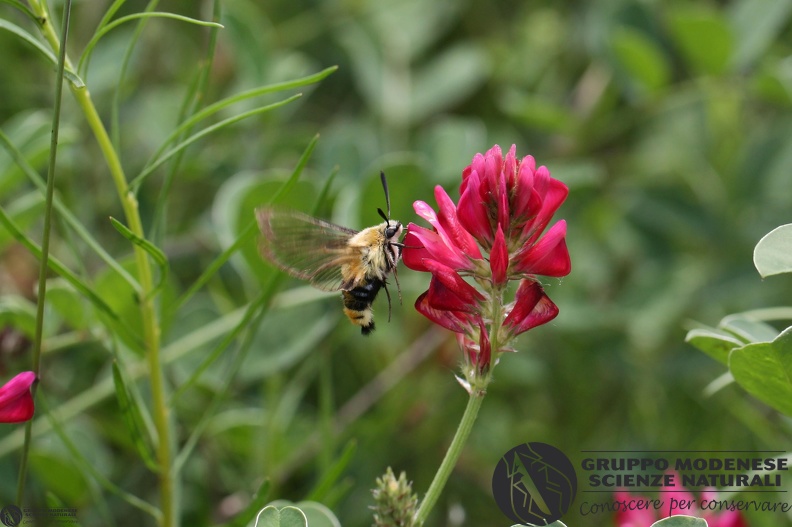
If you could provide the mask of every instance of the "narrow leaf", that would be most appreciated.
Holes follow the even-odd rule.
[[[107,33],[113,29],[127,22],[138,19],[155,17],[173,19],[201,26],[224,28],[221,24],[203,21],[180,15],[174,13],[162,12],[142,12],[125,16],[103,26],[97,31],[85,47],[79,61],[77,71],[84,73],[87,67],[87,63],[92,53],[93,49],[101,38]]]
[[[137,343],[139,349],[143,349],[139,337],[127,327],[116,313],[84,282],[55,257],[51,255],[48,261],[48,267],[62,277],[84,296],[102,313],[109,317],[112,327],[130,337],[132,342]],[[0,222],[16,240],[20,243],[40,261],[42,255],[41,248],[20,230],[2,207],[0,207]]]
[[[134,244],[145,250],[157,264],[160,270],[159,280],[150,293],[152,297],[156,295],[159,290],[164,286],[169,268],[169,264],[166,256],[163,251],[150,242],[138,236],[120,222],[112,217],[110,217],[111,224],[126,238]]]
[[[183,149],[202,138],[218,130],[242,120],[248,117],[267,112],[285,105],[299,98],[303,94],[297,94],[284,100],[255,109],[226,119],[204,129],[189,137],[164,154],[141,172],[130,184],[130,188],[135,189],[139,187],[143,180],[167,160]]]
[[[337,70],[338,66],[333,66],[311,75],[289,81],[262,86],[225,98],[210,105],[198,112],[182,123],[169,135],[151,159],[156,161],[165,150],[176,138],[202,120],[233,104],[262,95],[301,87],[319,82]],[[146,168],[154,161],[150,161],[146,164]]]
[[[347,444],[341,454],[322,476],[313,489],[308,495],[306,499],[310,501],[324,501],[329,492],[335,487],[352,459],[357,449],[357,443],[351,440]]]
[[[30,44],[52,64],[57,66],[58,62],[57,57],[45,45],[22,28],[4,19],[0,18],[0,29],[4,29],[15,34]],[[81,78],[73,71],[66,69],[63,74],[75,88],[82,88],[85,86]]]
[[[129,431],[132,441],[138,452],[141,458],[149,469],[156,473],[160,471],[155,459],[150,443],[145,440],[142,434],[142,418],[140,414],[140,410],[132,399],[118,365],[117,361],[113,361],[112,370],[116,395],[120,410]]]

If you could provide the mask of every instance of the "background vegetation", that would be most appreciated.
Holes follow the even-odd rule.
[[[172,401],[180,445],[200,426],[202,433],[180,473],[185,526],[227,522],[268,477],[271,498],[316,499],[331,507],[345,526],[369,525],[370,487],[389,465],[406,472],[420,494],[426,490],[465,405],[466,395],[453,378],[459,352],[451,334],[433,328],[411,306],[429,280],[404,268],[400,274],[403,299],[388,324],[384,297],[377,302],[378,331],[367,339],[342,319],[339,299],[285,278],[270,307],[232,333],[250,302],[266,301],[275,271],[259,259],[254,236],[179,310],[174,302],[242,232],[254,212],[294,170],[316,133],[320,135],[300,180],[280,201],[311,212],[331,175],[336,174],[318,213],[340,224],[358,228],[374,224],[383,201],[378,175],[383,169],[389,178],[394,219],[417,221],[410,204],[419,199],[432,203],[432,187],[442,184],[455,200],[461,171],[475,154],[497,144],[533,155],[572,190],[559,215],[568,221],[573,272],[546,287],[561,311],[556,321],[523,335],[517,355],[504,357],[467,448],[432,519],[434,525],[506,525],[490,494],[490,476],[499,456],[520,442],[541,441],[556,445],[578,462],[584,450],[780,450],[789,446],[791,423],[735,386],[706,391],[725,368],[682,341],[695,320],[712,325],[727,313],[788,303],[792,286],[785,275],[762,281],[751,263],[752,248],[765,232],[790,221],[792,150],[792,0],[535,2],[223,0],[213,63],[200,106],[257,87],[340,67],[319,83],[286,92],[305,94],[293,103],[220,129],[186,149],[178,165],[166,162],[141,184],[138,195],[145,232],[166,253],[170,267],[160,300],[167,379],[173,390],[183,386],[207,357],[218,357]],[[79,511],[83,525],[141,525],[141,513],[97,481],[86,466],[135,495],[156,502],[155,477],[140,461],[113,393],[111,363],[116,354],[134,370],[134,345],[109,332],[93,306],[53,274],[30,483],[38,500],[48,491]],[[201,66],[210,56],[210,29],[170,20],[122,24],[99,40],[84,79],[105,123],[117,122],[115,141],[128,174],[138,174],[176,126]],[[64,94],[57,188],[61,200],[106,251],[123,266],[131,262],[131,246],[107,220],[121,215],[118,198],[93,137],[72,97]],[[54,78],[52,66],[16,35],[0,30],[0,127],[39,172],[45,174]],[[2,229],[1,378],[28,367],[37,262]],[[57,214],[52,251],[136,331],[142,323],[131,288]],[[40,237],[43,197],[4,150],[0,149],[0,204],[34,241]],[[0,431],[0,504],[13,502],[21,429],[5,424]],[[93,1],[75,4],[68,52],[79,57],[110,3]],[[210,21],[214,2],[172,1],[159,8]],[[286,97],[281,93],[237,103],[211,118],[216,121]],[[75,460],[47,419],[44,401],[86,460]],[[790,525],[789,518],[763,513],[748,515],[751,527]],[[609,516],[580,518],[572,512],[563,520],[570,526],[611,525]],[[1,5],[0,16],[37,32],[11,5]],[[129,0],[115,18],[145,10],[147,3]],[[141,29],[123,78],[121,62]],[[140,397],[147,399],[147,382],[137,374]]]

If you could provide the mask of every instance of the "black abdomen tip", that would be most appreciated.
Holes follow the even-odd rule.
[[[373,321],[369,324],[369,325],[361,327],[361,333],[364,335],[369,335],[375,329],[375,325]]]

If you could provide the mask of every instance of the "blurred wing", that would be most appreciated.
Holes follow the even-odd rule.
[[[348,241],[357,231],[326,222],[298,212],[267,208],[263,208],[256,211],[257,220],[263,236],[260,249],[264,257],[294,277],[310,281],[313,286],[326,291],[335,291],[340,289],[343,281],[342,272],[342,265],[361,260],[359,250],[348,246]]]

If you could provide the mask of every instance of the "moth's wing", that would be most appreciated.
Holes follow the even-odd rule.
[[[335,291],[341,289],[344,280],[342,276],[342,266],[360,261],[360,249],[347,245],[350,239],[357,231],[326,222],[298,212],[271,208],[261,208],[256,211],[257,221],[263,236],[260,245],[262,256],[273,263],[292,276],[309,281],[313,286],[326,291]]]

